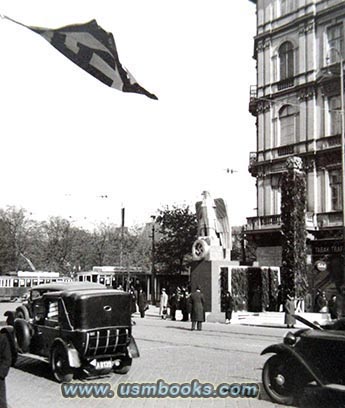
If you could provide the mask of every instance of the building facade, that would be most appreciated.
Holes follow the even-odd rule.
[[[341,146],[342,122],[340,76],[340,62],[345,56],[344,38],[345,32],[345,0],[250,0],[256,5],[257,29],[254,41],[254,57],[257,63],[257,84],[251,88],[249,110],[256,118],[257,134],[257,150],[250,153],[249,171],[256,180],[257,196],[257,217],[247,218],[247,237],[255,242],[257,247],[257,258],[259,265],[281,265],[281,176],[289,155],[302,157],[306,177],[307,191],[306,223],[308,232],[309,263],[313,264],[318,257],[337,257],[342,250],[342,179]]]

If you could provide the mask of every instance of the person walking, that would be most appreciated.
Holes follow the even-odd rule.
[[[168,296],[164,287],[162,290],[162,291],[160,299],[160,305],[159,314],[161,317],[161,318],[165,320],[167,316],[168,297]]]
[[[130,312],[132,316],[137,311],[136,302],[136,297],[135,292],[133,287],[131,286],[129,290],[130,298]],[[132,324],[133,325],[137,324],[136,323],[133,319],[134,318],[131,318]]]
[[[6,334],[0,332],[0,408],[7,408],[6,387],[5,379],[8,374],[10,367],[12,363],[12,354],[10,344]]]
[[[182,317],[182,321],[189,321],[189,316],[191,311],[191,307],[189,299],[190,295],[188,289],[185,289],[182,294],[180,302]]]
[[[295,307],[294,298],[291,293],[292,292],[288,292],[284,307],[285,311],[285,318],[284,322],[287,326],[287,328],[294,328],[294,324],[296,323],[295,317],[293,315],[295,312]]]
[[[225,296],[224,299],[225,321],[226,324],[230,324],[232,316],[233,306],[233,299],[230,292],[228,291],[227,291]]]
[[[199,287],[197,287],[195,292],[190,295],[191,313],[191,317],[192,325],[191,330],[195,330],[195,326],[197,325],[197,330],[201,331],[202,329],[202,324],[205,320],[204,301],[204,297]]]
[[[140,288],[138,294],[138,307],[140,314],[141,318],[144,318],[145,316],[145,312],[147,309],[147,302],[146,295],[142,288]]]
[[[324,291],[322,291],[320,296],[318,298],[318,308],[320,313],[327,313],[328,311],[328,301],[326,295]]]
[[[284,307],[284,292],[282,286],[283,285],[279,285],[277,289],[277,298],[276,311],[283,311]]]
[[[332,295],[332,296],[328,303],[328,307],[331,318],[333,320],[337,319],[338,315],[337,310],[337,302],[336,295]]]
[[[170,308],[170,316],[172,321],[176,321],[176,312],[178,304],[177,293],[175,292],[174,291],[171,295],[169,302]]]

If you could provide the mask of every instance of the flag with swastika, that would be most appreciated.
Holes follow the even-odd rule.
[[[38,27],[28,26],[4,16],[6,18],[31,30],[40,35],[65,56],[87,72],[108,86],[124,92],[130,92],[142,94],[152,99],[158,99],[155,95],[149,92],[139,85],[131,73],[124,68],[119,60],[115,42],[113,35],[101,28],[95,20],[89,22],[84,24],[76,24],[54,29]]]

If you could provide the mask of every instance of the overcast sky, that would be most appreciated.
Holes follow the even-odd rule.
[[[53,216],[71,217],[75,222],[91,225],[102,220],[119,224],[121,206],[126,207],[126,226],[149,222],[151,215],[164,206],[190,204],[193,209],[203,190],[208,190],[214,198],[222,197],[227,200],[233,226],[243,224],[247,216],[255,216],[255,181],[248,172],[249,152],[255,150],[255,121],[248,111],[250,85],[255,84],[255,62],[252,58],[255,29],[255,7],[250,1],[214,0],[102,0],[92,1],[2,0],[0,13],[27,25],[55,28],[76,23],[83,23],[95,18],[100,26],[114,35],[120,60],[144,88],[158,96],[158,102],[134,93],[124,93],[107,87],[69,61],[40,36],[8,20],[0,19],[1,158],[0,163],[1,181],[0,208],[10,205],[26,208],[37,220]],[[232,174],[226,173],[227,168],[237,170]]]

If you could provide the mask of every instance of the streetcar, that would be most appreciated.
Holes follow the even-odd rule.
[[[128,291],[130,286],[134,286],[137,290],[140,286],[147,294],[151,273],[145,271],[141,268],[137,267],[107,266],[94,266],[91,271],[81,271],[76,274],[76,280],[80,282],[90,282],[102,284],[107,287],[116,289],[121,288],[124,290]]]
[[[34,271],[36,272],[28,271],[18,271],[18,272],[0,276],[0,301],[14,301],[20,299],[27,293],[30,288],[43,284],[61,282],[71,282],[73,279],[69,277],[60,277],[59,272]]]

